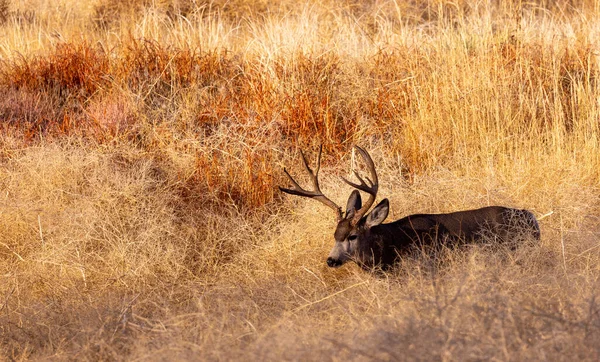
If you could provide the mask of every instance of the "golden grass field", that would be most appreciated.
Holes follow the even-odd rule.
[[[484,360],[599,360],[600,351],[600,5],[594,1],[516,1],[373,0],[365,1],[161,0],[0,0],[0,360],[297,360],[301,361]],[[338,178],[361,164],[351,152],[355,143],[367,149],[376,163],[381,186],[378,197],[391,199],[390,221],[412,213],[448,212],[494,204],[529,209],[540,219],[541,243],[528,243],[513,251],[492,244],[448,251],[439,258],[404,258],[392,272],[374,275],[351,264],[332,270],[324,262],[333,244],[334,214],[320,203],[279,193],[277,185],[288,185],[282,168],[301,176],[300,148],[313,157],[323,143],[322,189],[341,205],[352,190]]]

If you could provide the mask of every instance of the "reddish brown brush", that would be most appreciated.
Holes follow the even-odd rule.
[[[5,120],[22,129],[27,138],[34,138],[36,133],[65,135],[79,133],[88,127],[82,112],[83,104],[91,97],[109,84],[108,80],[109,62],[107,55],[100,49],[95,48],[84,42],[76,44],[59,43],[51,53],[30,58],[19,57],[5,63],[0,74],[0,79],[5,99],[3,107],[8,116]]]
[[[0,2],[0,359],[147,360],[540,360],[598,360],[600,335],[598,298],[600,166],[598,8],[591,1],[332,1],[288,1],[98,0],[93,2],[37,0]],[[350,264],[336,271],[326,267],[325,256],[334,240],[332,218],[323,218],[320,204],[282,197],[275,186],[285,182],[284,164],[302,188],[310,184],[297,160],[299,149],[314,149],[322,142],[324,151],[318,188],[336,204],[346,199],[350,189],[337,180],[351,168],[362,165],[360,153],[351,153],[354,143],[365,146],[378,168],[379,194],[389,196],[389,218],[446,213],[498,204],[529,209],[540,222],[541,241],[527,242],[514,250],[493,241],[458,250],[442,248],[434,259],[418,253],[400,259],[394,271],[373,275]]]
[[[22,89],[30,91],[44,91],[56,96],[65,103],[85,100],[106,85],[109,66],[109,60],[103,50],[95,48],[84,42],[75,44],[69,43],[59,43],[51,53],[46,56],[37,56],[30,59],[22,57],[6,64],[2,73],[2,84],[16,89]]]
[[[221,149],[215,149],[207,154],[199,153],[196,159],[197,172],[191,182],[200,186],[199,193],[213,195],[208,199],[219,200],[228,204],[232,204],[241,209],[247,210],[259,207],[273,200],[274,186],[273,153],[265,151],[235,150],[225,147]]]

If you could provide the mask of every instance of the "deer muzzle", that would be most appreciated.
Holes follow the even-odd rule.
[[[331,257],[330,256],[327,260],[327,265],[330,267],[335,268],[341,266],[343,263],[344,262],[338,259],[335,259]]]

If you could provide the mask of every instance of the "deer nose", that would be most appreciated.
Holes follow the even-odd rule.
[[[327,265],[330,267],[337,267],[341,265],[342,265],[342,263],[341,261],[337,259],[332,259],[334,258],[330,257],[327,260]]]

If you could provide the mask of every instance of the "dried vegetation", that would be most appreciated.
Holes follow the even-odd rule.
[[[485,2],[409,1],[201,1],[188,0],[142,1],[98,0],[93,2],[0,0],[0,354],[4,359],[151,360],[485,360],[597,360],[600,356],[599,249],[600,175],[599,32],[600,11],[592,1]],[[299,175],[298,148],[313,150],[324,144],[323,189],[342,204],[349,192],[336,176],[347,174],[354,160],[349,150],[357,143],[370,150],[379,169],[382,196],[391,198],[392,218],[418,212],[443,212],[495,204],[528,208],[541,218],[542,241],[511,251],[490,245],[403,260],[392,274],[368,274],[351,265],[332,271],[323,263],[332,242],[333,216],[317,203],[282,196],[275,187],[284,182],[283,164]]]

